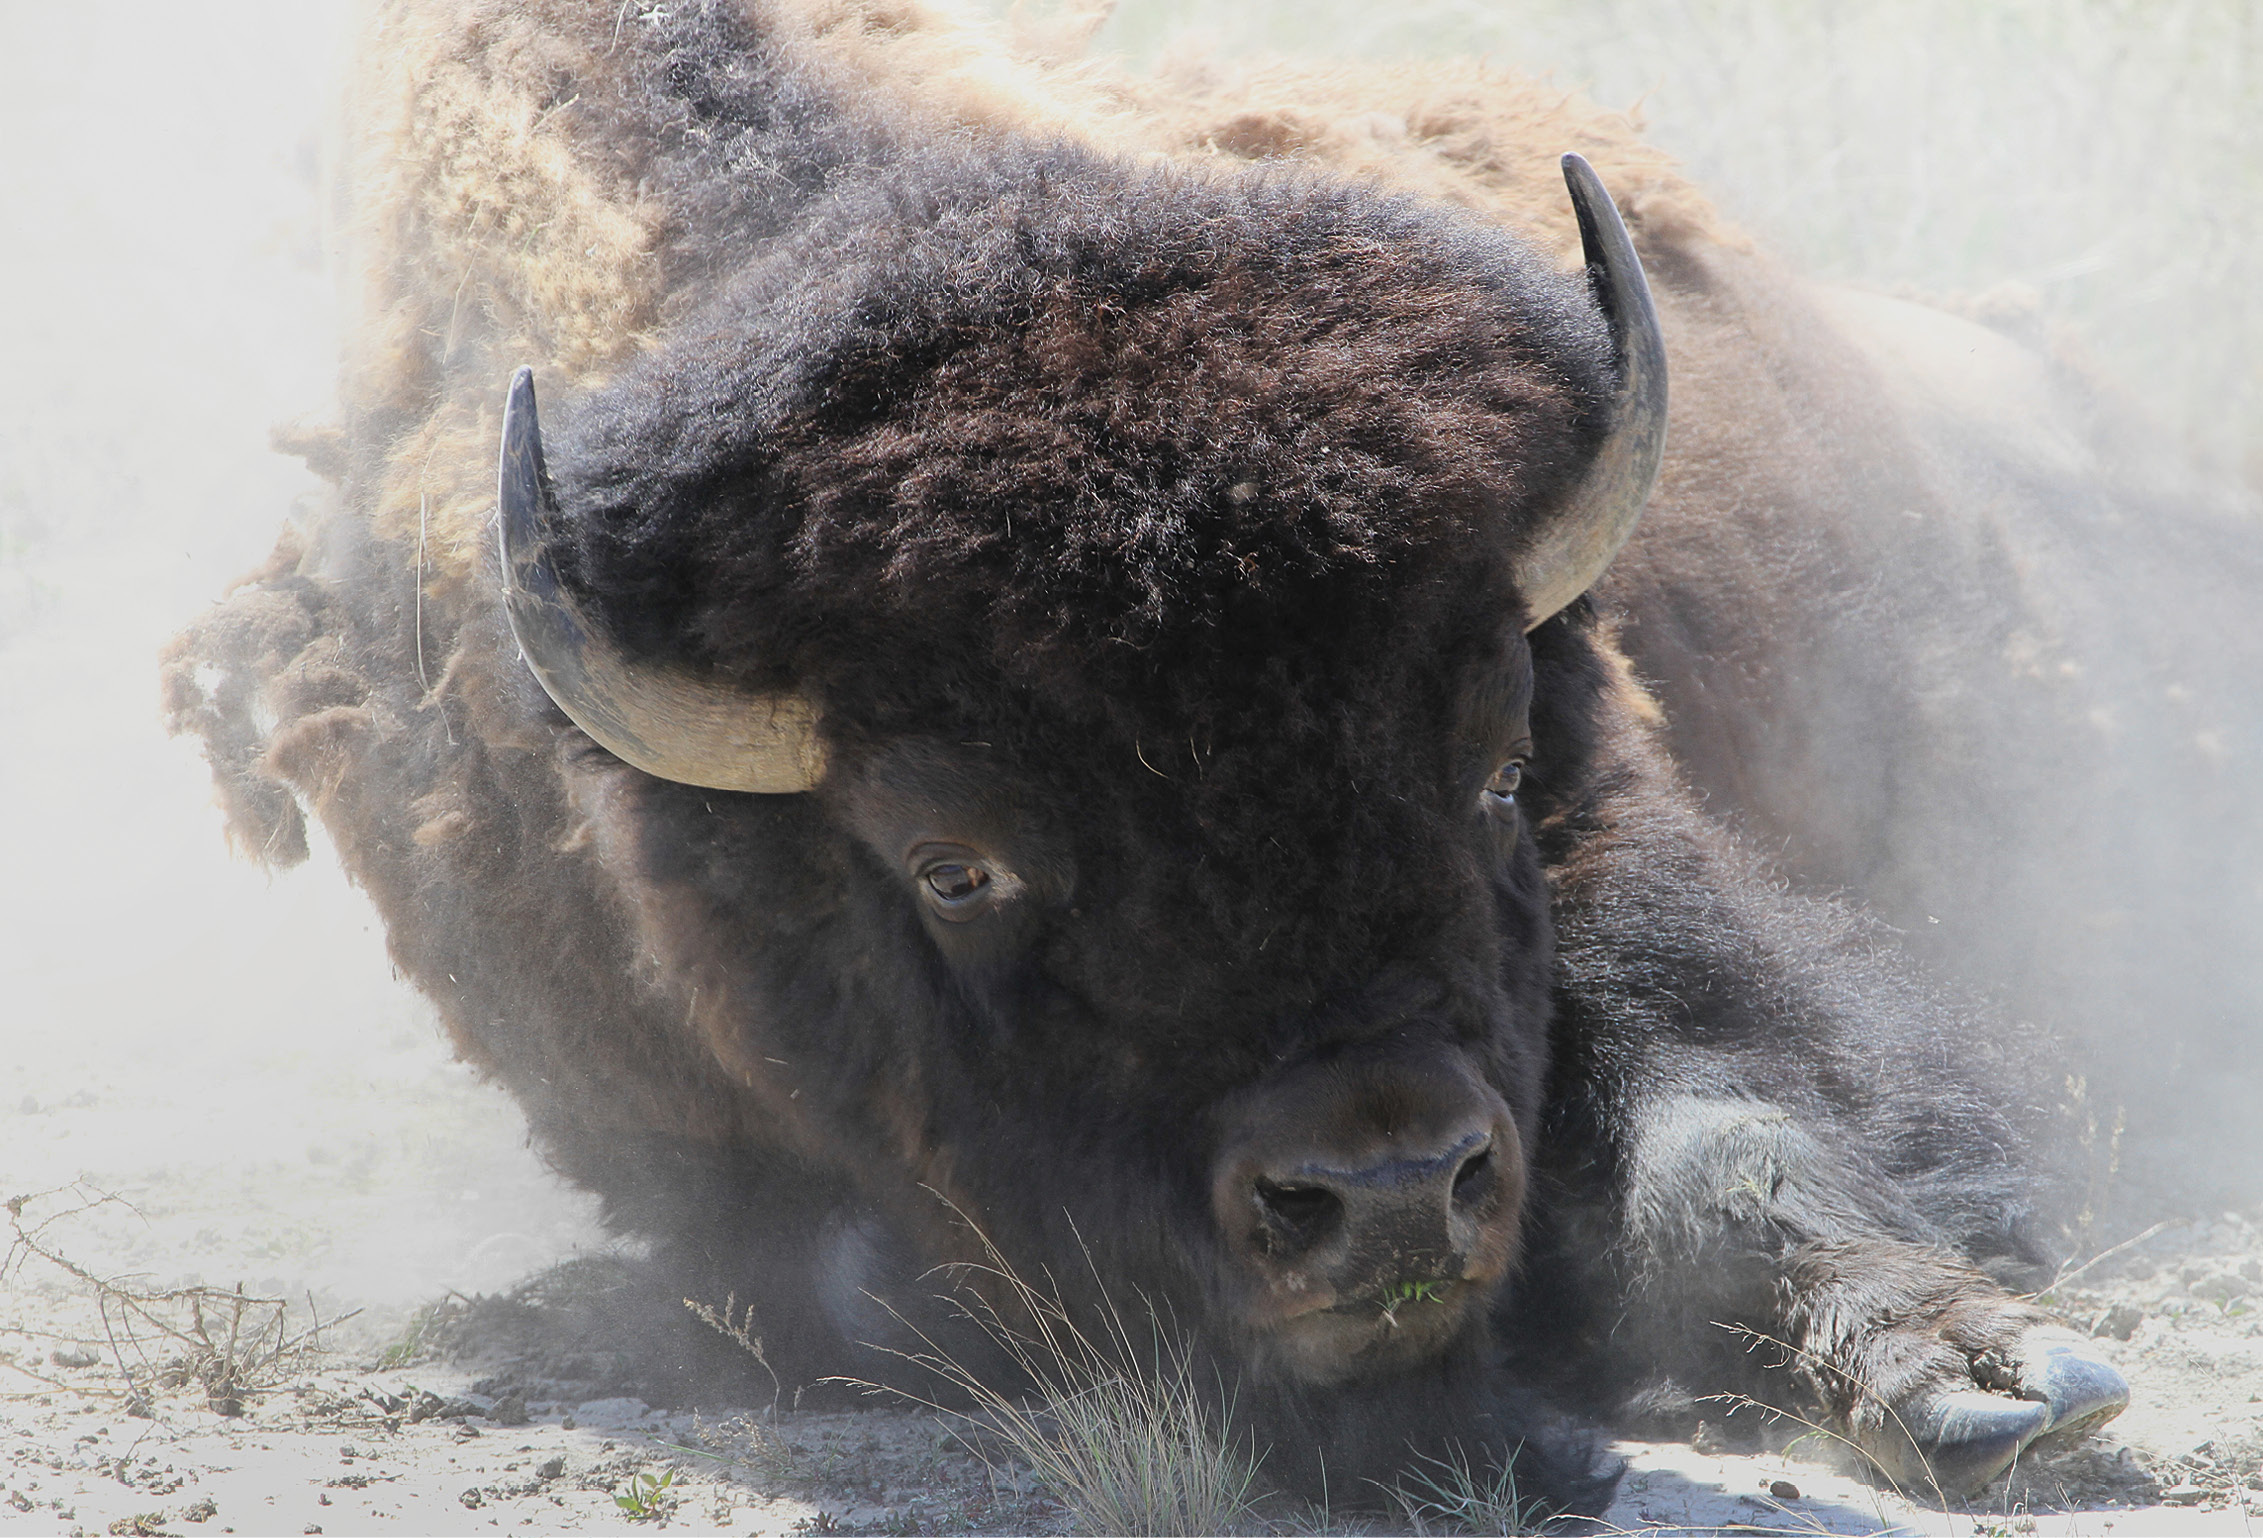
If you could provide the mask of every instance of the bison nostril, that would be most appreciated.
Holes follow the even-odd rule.
[[[1263,1222],[1259,1237],[1267,1253],[1297,1253],[1314,1247],[1326,1240],[1343,1221],[1343,1203],[1337,1195],[1321,1187],[1305,1185],[1285,1186],[1260,1177],[1254,1185]]]
[[[1494,1156],[1489,1143],[1465,1159],[1455,1174],[1451,1199],[1454,1206],[1460,1208],[1481,1204],[1489,1197],[1494,1185]]]

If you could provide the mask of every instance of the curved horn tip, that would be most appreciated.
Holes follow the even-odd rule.
[[[1630,535],[1656,476],[1664,445],[1667,390],[1666,358],[1652,299],[1634,246],[1605,187],[1584,157],[1568,151],[1559,158],[1579,227],[1590,293],[1609,329],[1619,377],[1608,405],[1603,439],[1579,482],[1551,514],[1518,561],[1517,582],[1527,602],[1527,629],[1538,626],[1591,587]]]
[[[504,606],[509,628],[537,682],[569,719],[617,758],[655,777],[701,787],[759,793],[792,793],[808,790],[823,778],[827,762],[813,704],[801,694],[749,694],[670,663],[634,659],[623,652],[603,622],[586,614],[553,560],[550,544],[561,522],[545,462],[531,368],[515,371],[506,402],[498,469],[499,526]]]
[[[505,479],[514,460],[525,460],[540,474],[544,468],[539,416],[532,368],[523,365],[514,372],[506,396],[500,445]]]

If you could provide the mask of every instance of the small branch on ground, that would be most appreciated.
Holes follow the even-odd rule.
[[[126,1387],[120,1393],[129,1414],[151,1415],[150,1389],[198,1386],[212,1409],[224,1415],[241,1414],[246,1396],[280,1385],[306,1356],[321,1352],[320,1331],[357,1315],[359,1309],[325,1323],[308,1294],[309,1326],[290,1333],[287,1300],[251,1295],[239,1284],[231,1290],[201,1285],[156,1289],[135,1278],[106,1278],[71,1259],[48,1233],[55,1225],[111,1204],[133,1210],[118,1197],[78,1184],[10,1198],[3,1205],[12,1232],[6,1255],[0,1258],[0,1280],[37,1258],[88,1287],[96,1302],[110,1355]],[[56,1209],[28,1222],[25,1209],[60,1201]]]

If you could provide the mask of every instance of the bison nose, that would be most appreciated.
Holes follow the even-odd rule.
[[[1212,1200],[1226,1246],[1250,1272],[1266,1302],[1259,1312],[1281,1318],[1321,1309],[1390,1311],[1403,1301],[1441,1299],[1459,1283],[1497,1280],[1512,1258],[1523,1185],[1522,1149],[1504,1103],[1471,1075],[1401,1065],[1297,1075],[1252,1097],[1216,1173]]]
[[[1488,1208],[1494,1185],[1493,1133],[1488,1128],[1469,1132],[1448,1149],[1434,1156],[1392,1159],[1349,1169],[1301,1161],[1256,1173],[1251,1184],[1260,1221],[1253,1235],[1258,1248],[1275,1260],[1294,1265],[1343,1236],[1349,1250],[1370,1251],[1397,1270],[1429,1272],[1409,1280],[1447,1280],[1473,1247],[1474,1231]]]

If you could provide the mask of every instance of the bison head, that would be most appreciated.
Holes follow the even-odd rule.
[[[760,1108],[751,1124],[847,1193],[867,1237],[843,1290],[890,1288],[964,1248],[926,1186],[975,1219],[1018,1265],[1155,1299],[1255,1389],[1291,1399],[1483,1378],[1488,1311],[1510,1277],[1548,1058],[1550,926],[1535,823],[1576,793],[1596,672],[1571,623],[1528,633],[1583,592],[1631,529],[1663,445],[1664,364],[1646,289],[1618,216],[1582,161],[1565,164],[1589,254],[1584,285],[1504,238],[1404,203],[1280,174],[1232,180],[1128,169],[1057,150],[920,163],[760,251],[638,369],[570,405],[548,469],[527,374],[512,385],[501,471],[504,588],[532,672],[567,716],[633,772],[602,758],[604,848],[652,953],[695,1002],[688,1024]]]

